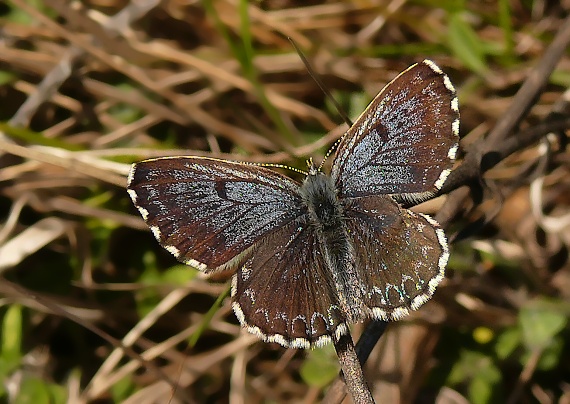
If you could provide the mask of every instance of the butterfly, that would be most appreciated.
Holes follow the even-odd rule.
[[[263,166],[203,157],[178,157],[151,159],[133,165],[128,178],[128,193],[158,242],[180,261],[206,273],[235,268],[231,288],[232,307],[241,325],[267,342],[275,342],[285,347],[304,348],[323,345],[348,333],[348,325],[368,319],[398,320],[427,301],[443,278],[449,255],[445,234],[434,219],[403,207],[428,199],[440,189],[451,170],[458,149],[459,119],[458,101],[449,78],[432,61],[424,60],[402,72],[379,93],[341,139],[333,160],[330,175],[311,162],[302,184]]]

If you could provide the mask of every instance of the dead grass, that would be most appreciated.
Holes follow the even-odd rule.
[[[209,282],[190,268],[181,268],[155,241],[131,205],[124,188],[130,163],[146,158],[171,155],[197,155],[302,166],[309,155],[318,161],[345,129],[334,110],[309,75],[286,37],[292,37],[307,54],[316,70],[350,116],[356,116],[383,85],[411,63],[427,58],[435,60],[454,82],[460,97],[462,149],[469,153],[508,111],[517,90],[541,60],[570,8],[569,2],[448,2],[438,8],[428,1],[260,1],[113,1],[70,2],[46,0],[36,8],[23,0],[0,5],[0,298],[0,401],[32,396],[38,402],[124,402],[320,402],[336,371],[333,351],[299,352],[261,343],[239,329],[226,298],[218,309],[215,301],[228,290],[225,276]],[[564,131],[516,152],[484,175],[483,186],[462,200],[447,229],[456,237],[447,276],[431,302],[402,322],[391,324],[366,364],[366,376],[378,402],[570,402],[569,333],[570,159]],[[523,129],[568,116],[569,56],[566,50],[542,92],[519,127]],[[444,203],[445,195],[419,208],[434,215]],[[134,351],[125,355],[113,337]],[[195,346],[187,345],[191,335],[199,335]],[[352,331],[355,339],[364,328],[358,324]]]

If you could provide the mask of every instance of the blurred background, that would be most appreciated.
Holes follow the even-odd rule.
[[[515,93],[542,59],[568,15],[570,1],[518,0],[478,1],[463,0],[239,1],[146,0],[42,1],[16,0],[0,4],[0,402],[30,403],[197,402],[320,402],[340,371],[334,349],[290,350],[262,342],[241,330],[229,306],[227,273],[208,280],[192,268],[181,265],[158,245],[126,195],[126,178],[131,162],[158,156],[198,155],[245,161],[277,163],[305,169],[308,156],[318,162],[346,129],[339,114],[315,83],[287,38],[294,39],[341,107],[354,119],[386,83],[413,63],[430,57],[447,73],[458,91],[461,115],[461,150],[458,163],[510,111]],[[480,178],[481,195],[467,195],[445,229],[454,240],[447,275],[431,301],[402,321],[390,324],[365,366],[366,377],[378,403],[570,403],[570,262],[570,158],[564,132],[552,134],[510,156]],[[567,115],[570,57],[566,49],[520,127],[524,129]],[[417,210],[434,215],[446,207],[446,195],[418,206]],[[356,340],[365,327],[357,324],[351,330]],[[120,351],[118,340],[133,352]]]

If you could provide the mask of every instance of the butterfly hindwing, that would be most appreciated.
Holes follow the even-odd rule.
[[[249,248],[258,240],[304,213],[301,197],[298,192],[299,184],[280,174],[259,166],[199,157],[177,157],[148,160],[133,165],[129,176],[128,191],[134,203],[161,245],[183,262],[205,271],[212,270],[226,265]]]
[[[395,194],[398,200],[420,201],[440,189],[452,166],[456,154],[459,125],[459,113],[454,88],[446,75],[432,62],[426,60],[407,69],[386,86],[374,99],[349,130],[340,144],[335,156],[331,174],[341,197],[356,197],[385,194]]]
[[[329,271],[324,262],[314,229],[306,220],[298,220],[288,224],[257,243],[234,276],[232,287],[233,308],[241,324],[251,332],[270,342],[277,342],[286,347],[305,348],[314,345],[319,346],[330,341],[332,336],[337,336],[347,332],[345,318],[340,310],[337,295]]]
[[[396,320],[406,315],[410,309],[416,309],[428,300],[443,277],[449,254],[447,243],[443,231],[433,219],[401,207],[389,196],[378,196],[351,199],[350,206],[345,209],[346,223],[351,244],[355,250],[355,266],[360,272],[360,287],[365,290],[365,305],[371,309],[371,315],[377,319]]]

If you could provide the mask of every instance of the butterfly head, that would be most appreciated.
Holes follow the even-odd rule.
[[[308,168],[308,176],[324,175],[323,174],[321,170],[321,167],[316,165],[311,157],[306,161]]]

